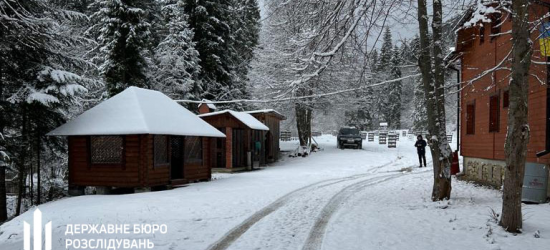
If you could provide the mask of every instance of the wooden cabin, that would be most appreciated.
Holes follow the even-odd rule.
[[[226,135],[226,137],[217,139],[216,142],[211,144],[209,150],[212,157],[212,167],[220,171],[228,171],[230,172],[251,169],[265,161],[265,147],[262,143],[269,128],[249,114],[230,110],[224,110],[222,111],[200,114],[199,117]]]
[[[486,14],[487,22],[480,21],[468,24],[458,31],[458,38],[455,52],[460,60],[460,69],[462,88],[460,95],[460,136],[461,140],[460,149],[461,154],[464,158],[464,170],[465,178],[479,183],[500,187],[503,183],[505,162],[504,144],[506,139],[509,101],[509,94],[508,90],[511,62],[504,60],[510,52],[512,43],[510,31],[512,27],[511,16],[507,13],[498,13]],[[531,63],[529,82],[530,88],[528,100],[529,110],[529,123],[531,135],[527,153],[527,168],[547,168],[550,163],[550,115],[549,65],[543,64],[550,60],[541,54],[539,40],[540,33],[537,26],[536,31],[532,32],[532,40],[534,44],[532,60],[541,64]],[[550,11],[550,1],[545,1],[532,1],[530,8],[530,16],[531,22],[538,19]],[[490,70],[502,63],[502,70]],[[550,195],[550,186],[547,193]]]
[[[251,115],[257,119],[270,129],[266,133],[265,139],[262,143],[262,147],[265,147],[265,156],[261,158],[266,160],[260,164],[270,163],[278,161],[280,152],[280,125],[281,121],[287,118],[273,109],[266,109],[264,110],[260,110],[248,111],[244,112]]]
[[[84,187],[91,186],[109,189],[114,188],[133,188],[137,190],[149,190],[153,187],[182,184],[211,178],[209,147],[211,138],[224,138],[223,134],[195,115],[160,92],[131,87],[90,109],[67,123],[49,133],[50,136],[68,136],[69,191],[74,194],[82,194]]]

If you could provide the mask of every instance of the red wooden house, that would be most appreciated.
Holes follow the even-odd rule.
[[[510,31],[512,27],[511,16],[505,12],[492,12],[483,18],[468,24],[459,30],[456,51],[461,61],[461,78],[462,86],[460,102],[461,127],[460,131],[461,141],[460,150],[464,160],[464,168],[465,178],[481,183],[492,185],[500,187],[503,182],[505,161],[504,147],[507,130],[507,113],[509,102],[509,94],[508,90],[510,70],[510,61],[506,59],[509,55],[512,43]],[[527,159],[527,168],[549,167],[550,161],[550,97],[547,58],[541,55],[538,38],[540,34],[538,28],[541,24],[538,20],[550,11],[550,1],[544,1],[533,1],[530,7],[530,18],[536,26],[532,35],[534,46],[529,82],[530,86],[529,101],[529,123],[531,131],[531,138],[528,146]],[[467,20],[471,20],[473,14]]]
[[[69,191],[74,194],[81,194],[85,186],[102,187],[103,191],[112,188],[134,188],[140,190],[149,190],[153,187],[186,183],[190,181],[209,180],[211,176],[209,146],[211,137],[225,137],[223,134],[195,115],[160,92],[131,87],[92,108],[60,127],[50,132],[49,136],[68,136],[69,158]]]
[[[199,117],[226,135],[226,137],[218,139],[210,146],[209,150],[212,157],[212,168],[219,170],[224,170],[229,172],[243,170],[252,168],[254,163],[258,165],[266,161],[262,159],[265,155],[265,147],[262,143],[269,128],[249,114],[230,110],[220,111],[200,114]],[[208,105],[202,105],[198,110],[206,111],[200,108]]]
[[[253,116],[260,121],[270,129],[266,133],[265,138],[262,143],[262,147],[265,147],[265,156],[261,158],[263,159],[268,163],[274,162],[279,159],[280,149],[280,125],[281,121],[287,118],[281,114],[273,109],[266,109],[262,110],[258,110],[248,111],[244,112]],[[265,164],[262,161],[261,164]]]

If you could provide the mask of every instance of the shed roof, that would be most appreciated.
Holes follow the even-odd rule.
[[[268,131],[269,129],[268,127],[248,113],[234,111],[232,110],[222,110],[224,111],[220,111],[208,113],[200,115],[198,116],[201,117],[207,117],[220,115],[224,114],[228,114],[232,116],[238,120],[251,129]]]
[[[134,87],[130,87],[118,94],[88,110],[67,123],[48,133],[48,135],[55,136],[88,135],[112,135],[135,134],[156,134],[213,137],[225,137],[225,135],[162,93],[161,92]]]
[[[197,106],[199,107],[203,105],[204,104],[206,104],[207,105],[209,109],[213,110],[217,110],[217,108],[213,102],[209,100],[205,99],[200,100],[203,101]]]
[[[259,110],[245,111],[245,113],[252,114],[264,113],[268,113],[273,114],[281,119],[281,120],[285,120],[286,118],[285,116],[273,109],[261,109],[263,110]]]

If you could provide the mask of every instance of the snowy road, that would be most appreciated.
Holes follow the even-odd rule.
[[[99,195],[68,198],[39,206],[46,221],[53,221],[53,249],[65,249],[64,241],[75,237],[65,234],[66,224],[88,224],[155,223],[168,225],[168,234],[132,235],[133,238],[148,238],[155,244],[155,249],[213,249],[436,249],[516,249],[539,248],[550,243],[550,228],[546,222],[550,221],[550,205],[526,206],[525,234],[509,238],[490,221],[489,210],[500,211],[501,194],[497,191],[478,187],[462,182],[454,182],[453,198],[450,202],[434,203],[429,201],[432,181],[431,168],[418,170],[415,149],[407,138],[402,138],[395,150],[373,142],[365,142],[363,150],[338,150],[333,136],[324,136],[317,139],[323,150],[306,158],[284,158],[279,162],[262,170],[236,174],[216,174],[214,180],[168,191],[126,195]],[[22,221],[32,221],[32,210],[0,226],[0,250],[22,249]],[[79,235],[80,238],[128,238],[128,235]],[[536,229],[541,232],[542,237],[530,242]],[[284,143],[281,147],[293,147],[292,143]],[[450,242],[447,238],[462,239]]]
[[[228,232],[225,236],[209,248],[217,250],[226,249],[255,249],[259,248],[272,249],[276,247],[281,247],[280,242],[276,241],[275,245],[269,244],[274,235],[286,239],[284,248],[292,248],[303,244],[303,249],[320,249],[325,230],[332,215],[346,199],[365,188],[403,176],[402,172],[376,174],[376,170],[392,164],[386,164],[376,168],[371,168],[365,173],[342,178],[337,178],[318,182],[299,189],[285,195],[266,207],[257,212],[242,223]]]

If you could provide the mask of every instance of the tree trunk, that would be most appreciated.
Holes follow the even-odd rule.
[[[21,214],[22,202],[26,193],[25,184],[26,186],[26,173],[27,175],[26,166],[27,150],[26,146],[29,143],[27,131],[28,131],[28,115],[26,111],[26,107],[24,103],[21,108],[22,108],[22,117],[23,115],[22,124],[22,144],[23,146],[19,149],[20,153],[17,160],[16,159],[16,164],[18,172],[18,191],[17,204],[15,214],[16,217]]]
[[[25,193],[25,184],[26,174],[24,170],[24,166],[23,164],[19,164],[18,183],[18,191],[17,204],[15,214],[15,216],[17,216],[21,214],[22,200],[24,199]]]
[[[30,181],[29,185],[30,187],[29,192],[30,204],[31,206],[34,205],[34,178],[33,180],[34,175],[34,171],[32,161],[32,154],[30,157],[30,164],[28,174],[29,172]],[[25,186],[26,184],[26,178],[25,180]]]
[[[428,121],[428,128],[431,138],[427,138],[429,143],[433,161],[434,179],[432,194],[432,200],[437,201],[445,199],[450,199],[451,187],[450,167],[451,163],[452,153],[446,137],[446,128],[443,86],[444,84],[444,69],[442,43],[442,5],[440,0],[433,0],[433,7],[434,17],[432,26],[433,34],[433,41],[430,45],[428,26],[428,17],[426,0],[418,0],[418,15],[420,39],[420,47],[419,66],[421,71],[422,77],[423,88],[426,101]],[[430,50],[433,44],[433,53],[434,55],[433,70]]]
[[[37,160],[36,158],[37,164],[37,168],[36,172],[37,176],[37,192],[36,205],[40,205],[41,203],[41,157],[41,138],[39,133],[37,133],[37,143],[36,154]]]
[[[298,137],[300,142],[300,146],[306,146],[310,143],[311,133],[311,123],[312,111],[310,106],[307,103],[299,102],[295,104],[295,111],[297,126],[298,133]],[[297,90],[297,96],[304,96],[311,92],[301,88]]]
[[[506,167],[503,194],[502,216],[499,224],[508,232],[521,232],[522,222],[521,197],[525,166],[527,147],[530,135],[528,120],[528,93],[529,89],[528,76],[531,61],[532,47],[529,34],[529,25],[528,0],[514,0],[512,3],[512,11],[514,15],[512,26],[512,39],[513,43],[512,54],[512,70],[509,91],[509,97],[510,103],[508,113],[508,126],[507,137],[505,145]]]
[[[296,103],[295,106],[295,111],[297,126],[298,133],[298,137],[300,144],[300,146],[306,146],[307,144],[307,109],[303,103]]]
[[[7,205],[6,186],[5,177],[6,170],[5,166],[0,165],[0,224],[1,224],[7,220]]]
[[[439,151],[439,157],[434,159],[440,159],[438,164],[434,164],[434,185],[432,195],[432,200],[437,200],[450,199],[451,190],[452,188],[450,171],[452,160],[452,150],[447,140],[446,125],[445,95],[444,91],[445,77],[444,51],[443,47],[442,29],[443,25],[442,18],[443,13],[441,0],[433,0],[433,20],[432,24],[433,38],[434,74],[434,96],[437,113],[435,127],[437,137],[434,143],[434,147]]]

